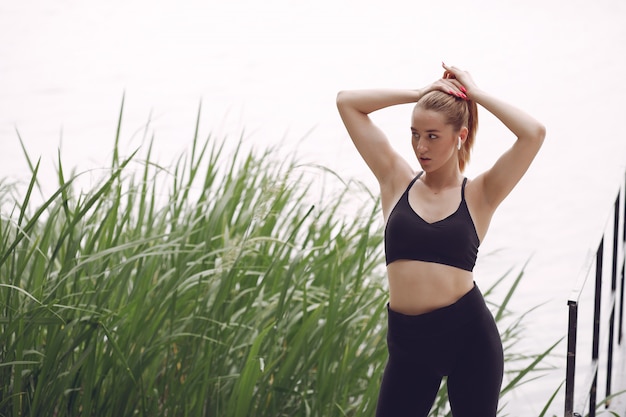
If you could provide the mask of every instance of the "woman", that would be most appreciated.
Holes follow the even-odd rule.
[[[479,89],[467,72],[443,64],[444,76],[425,88],[417,90],[371,90],[341,91],[337,97],[337,105],[344,124],[357,149],[379,182],[385,226],[385,251],[389,284],[388,329],[387,340],[389,357],[383,376],[377,408],[377,417],[427,416],[434,402],[442,377],[446,375],[451,410],[455,417],[495,417],[503,373],[503,356],[501,340],[494,320],[474,282],[473,272],[479,245],[483,241],[495,210],[523,176],[542,145],[545,135],[545,127],[529,115]],[[462,173],[468,161],[477,128],[477,103],[497,117],[518,139],[487,171],[471,180],[463,177]],[[413,150],[422,170],[417,174],[406,160],[394,150],[384,133],[370,119],[369,114],[384,107],[415,102],[410,126]]]

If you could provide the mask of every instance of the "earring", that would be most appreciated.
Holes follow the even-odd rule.
[[[458,137],[458,143],[457,147],[459,151],[460,150],[462,146],[462,144],[461,137]]]

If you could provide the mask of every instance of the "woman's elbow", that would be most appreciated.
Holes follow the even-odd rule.
[[[348,112],[355,108],[356,103],[354,99],[354,94],[349,90],[342,90],[337,93],[336,100],[336,104],[338,109],[341,114]]]
[[[535,125],[526,132],[525,136],[528,141],[535,144],[537,148],[541,147],[544,141],[546,134],[546,129],[544,125],[540,123],[536,123]]]
[[[347,102],[349,96],[349,92],[345,90],[340,90],[337,94],[336,99],[336,103],[339,108]]]
[[[534,133],[535,140],[539,142],[539,144],[542,144],[546,136],[546,128],[544,124],[538,123],[538,124],[535,130],[535,135]]]

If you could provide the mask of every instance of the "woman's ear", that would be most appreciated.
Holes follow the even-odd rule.
[[[459,136],[464,143],[469,133],[469,131],[467,127],[463,126],[460,130],[459,132]]]

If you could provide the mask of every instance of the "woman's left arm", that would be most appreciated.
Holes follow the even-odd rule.
[[[468,73],[455,68],[444,65],[446,72],[443,76],[453,80],[461,92],[465,92],[469,99],[474,101],[491,113],[503,123],[517,138],[512,147],[505,152],[490,169],[473,179],[482,190],[483,200],[493,211],[512,190],[526,172],[542,145],[546,134],[546,129],[541,123],[523,111],[507,103],[488,94],[477,87]]]
[[[511,105],[489,95],[479,90],[467,93],[469,98],[474,100],[500,120],[517,138],[513,144],[496,162],[491,168],[479,176],[475,180],[482,182],[482,189],[485,202],[494,210],[501,203],[517,184],[526,172],[542,145],[546,134],[546,129],[541,123],[521,110]]]

